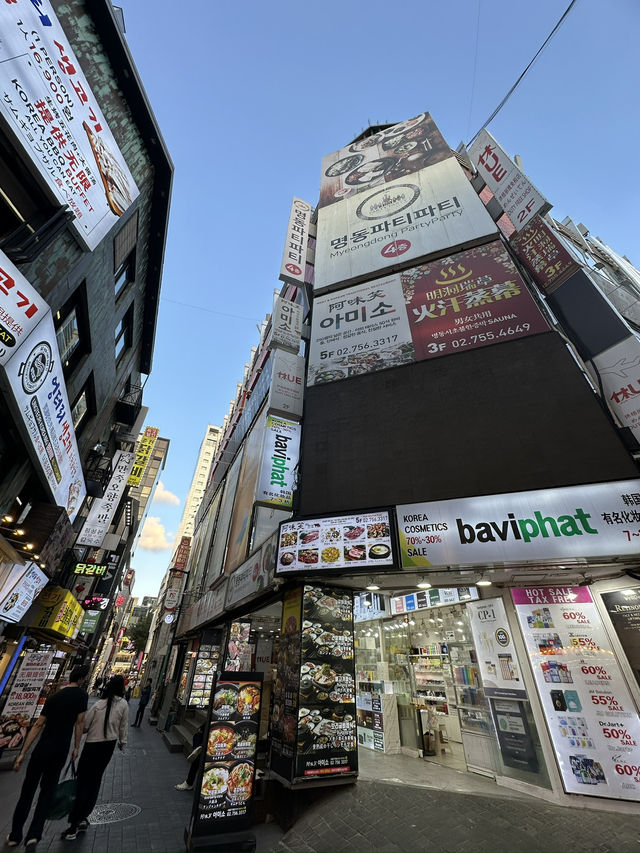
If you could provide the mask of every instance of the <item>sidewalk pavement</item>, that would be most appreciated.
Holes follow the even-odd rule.
[[[576,808],[563,808],[496,785],[492,780],[404,756],[387,756],[360,751],[361,775],[358,784],[318,791],[286,834],[274,823],[255,825],[258,853],[331,853],[439,851],[479,853],[505,851],[536,853],[551,851],[606,853],[610,851],[640,851],[640,804],[636,814],[616,814],[585,808],[585,798],[576,801]],[[173,786],[184,779],[189,766],[182,754],[169,753],[156,729],[148,725],[146,716],[141,728],[130,728],[129,743],[123,754],[117,750],[106,771],[98,803],[116,809],[118,804],[133,806],[134,815],[118,822],[94,824],[73,843],[59,839],[67,821],[49,821],[38,850],[54,853],[181,853],[184,849],[183,833],[190,815],[193,792],[177,792]],[[0,772],[0,848],[6,837],[25,770]],[[132,720],[137,706],[133,702],[130,714]]]

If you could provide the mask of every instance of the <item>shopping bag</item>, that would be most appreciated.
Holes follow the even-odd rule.
[[[58,783],[54,792],[48,813],[48,819],[60,819],[66,817],[70,812],[73,806],[75,800],[77,789],[75,762],[72,760],[66,769],[65,773],[71,768],[72,775],[68,778]]]

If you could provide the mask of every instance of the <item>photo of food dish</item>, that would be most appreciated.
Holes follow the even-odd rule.
[[[341,541],[342,537],[342,532],[338,527],[332,526],[325,528],[322,532],[322,542],[326,544],[333,544]]]
[[[381,522],[370,524],[367,525],[367,536],[369,539],[378,538],[386,538],[390,536],[390,529],[388,524]]]
[[[231,708],[235,709],[235,705],[237,700],[237,688],[233,685],[225,684],[219,686],[214,696],[214,710],[219,710],[223,708]]]
[[[253,779],[253,766],[248,762],[242,762],[234,766],[229,773],[227,783],[227,791],[228,797],[238,802],[246,801],[251,795]]]
[[[370,186],[382,180],[387,172],[398,163],[396,157],[383,157],[362,164],[347,175],[344,180],[348,186],[357,186],[366,185]]]
[[[344,537],[350,541],[354,541],[362,537],[365,531],[365,527],[362,525],[348,525],[343,528],[344,533]]]
[[[257,742],[257,727],[255,723],[246,722],[248,723],[238,723],[235,728],[233,746],[233,753],[238,758],[251,758],[255,753]]]
[[[226,768],[219,766],[215,766],[205,770],[202,781],[201,788],[201,794],[203,798],[208,799],[219,796],[227,792],[227,788],[229,773]]]
[[[302,533],[300,537],[300,544],[305,545],[309,544],[319,539],[320,532],[318,528],[314,528],[316,529],[309,530]]]
[[[346,378],[348,372],[338,369],[333,370],[324,370],[316,373],[315,384],[319,384],[331,382],[341,379]]]
[[[323,563],[329,563],[329,564],[337,562],[340,558],[340,551],[337,547],[331,546],[323,549],[321,553],[321,558]]]
[[[366,545],[352,545],[354,546],[344,548],[344,559],[348,562],[365,560],[366,556]]]
[[[360,164],[364,158],[362,154],[354,154],[354,155],[343,158],[334,163],[326,169],[325,174],[328,177],[337,177],[352,170]]]
[[[253,684],[246,684],[238,690],[237,707],[238,712],[246,716],[251,715],[258,711],[260,706],[260,690],[258,686]]]
[[[390,557],[391,550],[389,546],[385,544],[380,543],[370,546],[369,551],[369,559],[384,559]]]
[[[319,554],[317,549],[303,549],[298,552],[298,561],[307,564],[318,564]]]
[[[295,562],[295,553],[287,551],[281,554],[280,559],[280,564],[284,566],[289,566]]]
[[[290,531],[282,533],[280,541],[280,547],[287,547],[296,546],[298,539],[298,535],[297,531]]]
[[[214,758],[219,758],[232,752],[234,740],[234,730],[232,726],[215,725],[210,728],[207,749],[207,754]]]

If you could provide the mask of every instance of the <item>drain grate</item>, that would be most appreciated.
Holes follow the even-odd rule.
[[[129,819],[139,814],[142,809],[136,805],[124,803],[109,803],[97,805],[89,816],[89,825],[109,824]]]

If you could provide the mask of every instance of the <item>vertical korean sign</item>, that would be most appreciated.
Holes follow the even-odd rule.
[[[248,826],[251,818],[251,805],[254,794],[256,753],[259,730],[263,673],[232,673],[224,672],[215,686],[207,720],[200,771],[194,799],[189,836],[200,836],[223,832]]]
[[[54,652],[30,652],[25,654],[18,673],[4,707],[0,722],[0,751],[5,748],[10,749],[17,749],[22,745],[31,721],[35,715],[36,708],[41,691],[48,674]]]
[[[29,2],[3,4],[0,8],[0,26],[2,33],[0,48],[0,80],[4,93],[0,103],[0,113],[59,204],[68,206],[74,215],[74,226],[78,235],[90,250],[94,249],[140,193],[63,29],[48,0]]]
[[[588,587],[513,588],[512,595],[566,792],[636,801],[640,801],[640,722],[638,714],[590,593]]]
[[[304,284],[306,256],[312,205],[298,198],[294,198],[292,204],[288,225],[279,278],[283,281],[299,286]]]
[[[84,525],[75,544],[96,547],[100,547],[107,533],[125,489],[130,472],[135,460],[135,454],[128,452],[118,451],[113,462],[113,473],[103,498],[94,501]]]
[[[128,485],[136,487],[140,485],[141,481],[149,462],[159,433],[159,429],[154,427],[146,427],[143,434],[139,437],[135,462],[128,480]]]

